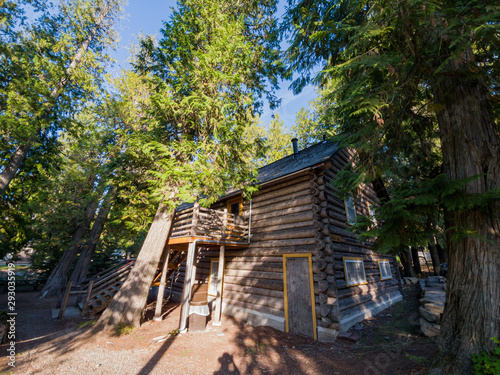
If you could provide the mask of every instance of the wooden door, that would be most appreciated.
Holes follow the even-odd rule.
[[[299,255],[296,254],[292,255],[284,255],[284,276],[285,308],[286,330],[287,332],[316,339],[316,322],[314,314],[314,299],[312,277],[311,257],[309,254]]]

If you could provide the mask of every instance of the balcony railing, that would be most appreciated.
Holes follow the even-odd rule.
[[[249,226],[248,219],[241,216],[228,213],[226,210],[223,211],[205,208],[195,204],[194,207],[186,209],[176,213],[170,238],[192,237],[205,238],[211,240],[234,242],[248,242]]]

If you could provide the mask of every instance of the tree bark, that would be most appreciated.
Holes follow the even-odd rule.
[[[440,274],[440,267],[441,261],[439,257],[438,251],[436,243],[436,239],[433,235],[429,240],[429,242],[428,246],[432,260],[433,268],[435,276]]]
[[[445,263],[448,261],[447,252],[446,254],[446,249],[441,246],[438,242],[436,242],[436,246],[438,253],[439,258],[441,263]]]
[[[0,196],[3,196],[7,188],[26,157],[28,152],[31,147],[31,143],[26,143],[18,146],[16,150],[12,155],[8,165],[6,167],[0,174]]]
[[[97,329],[109,329],[120,323],[131,326],[140,326],[142,315],[147,301],[148,293],[154,278],[156,270],[165,246],[167,242],[175,212],[169,213],[161,205],[158,209],[152,224],[133,268],[126,280],[98,321],[96,325]]]
[[[82,246],[82,250],[76,264],[70,279],[73,283],[73,285],[77,285],[83,281],[86,277],[91,260],[102,232],[103,228],[116,195],[116,189],[113,185],[104,198],[104,200],[90,231],[89,240]]]
[[[49,296],[58,295],[66,282],[68,273],[75,259],[79,249],[80,244],[84,236],[88,229],[97,209],[98,203],[97,201],[92,201],[86,209],[85,218],[78,226],[72,237],[70,244],[59,261],[56,267],[52,271],[41,293],[41,298]]]
[[[490,338],[499,336],[500,328],[499,310],[500,302],[500,205],[498,201],[480,209],[474,209],[459,211],[449,211],[445,213],[445,224],[447,231],[446,245],[448,256],[448,274],[445,311],[442,319],[439,346],[441,356],[449,365],[447,374],[460,374],[473,373],[471,354],[484,350],[492,350],[494,345]],[[443,153],[444,169],[450,179],[461,179],[473,176],[481,176],[468,184],[464,189],[467,194],[484,194],[488,191],[500,187],[500,138],[491,114],[488,88],[480,82],[469,78],[454,77],[444,78],[434,87],[434,95],[437,103],[443,105],[443,109],[437,112]],[[463,236],[464,230],[476,232],[474,236]]]
[[[410,251],[413,263],[413,268],[416,274],[418,275],[422,275],[422,270],[420,265],[420,261],[418,253],[418,248],[416,247],[410,247]]]
[[[409,250],[405,250],[400,252],[400,258],[403,266],[404,276],[407,277],[417,277],[417,276],[414,269],[412,265],[412,259]]]

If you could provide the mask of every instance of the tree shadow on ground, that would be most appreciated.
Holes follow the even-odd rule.
[[[170,347],[175,340],[176,336],[172,335],[172,336],[168,337],[164,343],[162,345],[146,364],[138,373],[137,375],[146,375],[152,372],[152,371]]]

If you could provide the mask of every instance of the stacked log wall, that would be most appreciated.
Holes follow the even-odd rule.
[[[336,297],[338,301],[339,318],[343,319],[362,309],[364,304],[384,295],[398,290],[399,284],[397,273],[397,264],[393,256],[372,251],[372,244],[368,242],[359,243],[356,235],[348,230],[347,220],[344,201],[338,197],[338,191],[329,183],[351,158],[351,154],[342,150],[333,157],[331,167],[324,170],[321,182],[326,201],[322,208],[322,221],[330,235],[331,241],[327,246],[328,251],[327,262],[327,280],[330,284],[330,288],[336,290]],[[345,279],[343,257],[358,257],[363,259],[367,284],[354,286],[347,286]],[[376,195],[371,186],[364,185],[359,188],[357,194],[354,198],[357,215],[369,216],[368,203],[375,205],[377,201]],[[382,280],[379,269],[378,260],[389,259],[393,279]]]
[[[322,263],[319,259],[324,257],[323,250],[325,246],[319,218],[320,208],[317,192],[316,174],[306,172],[283,182],[264,187],[252,198],[252,211],[251,240],[247,248],[237,249],[227,246],[225,252],[225,270],[223,288],[223,299],[226,304],[284,318],[283,254],[311,253],[313,257],[315,271],[320,268]],[[198,282],[208,282],[211,259],[219,257],[219,248],[201,248],[198,253],[196,278]],[[174,292],[181,292],[183,283],[183,265],[180,270],[180,275],[174,283]],[[249,201],[244,201],[243,216],[248,217],[250,209]],[[226,208],[226,201],[215,204],[212,208],[220,210]],[[317,289],[317,272],[314,272],[315,290]]]
[[[252,199],[252,214],[251,241],[246,249],[225,248],[225,271],[223,289],[223,299],[226,304],[284,318],[283,254],[300,253],[312,254],[314,287],[317,327],[341,330],[341,320],[361,309],[366,303],[398,289],[397,266],[394,257],[374,252],[370,243],[358,243],[356,235],[348,230],[344,201],[330,183],[332,179],[352,157],[347,152],[338,152],[324,169],[311,170],[279,183],[263,187]],[[361,257],[364,262],[367,284],[350,287],[346,285],[342,257]],[[208,282],[210,270],[210,259],[219,257],[219,248],[207,248],[198,250],[196,282]],[[355,198],[357,215],[369,215],[367,202],[374,204],[378,200],[371,186],[363,186]],[[378,259],[386,259],[390,261],[393,279],[381,280]],[[173,292],[181,294],[183,286],[184,265],[182,265],[173,284]],[[227,200],[215,204],[212,208],[220,210],[226,208]],[[249,217],[249,201],[244,201],[243,215]]]

